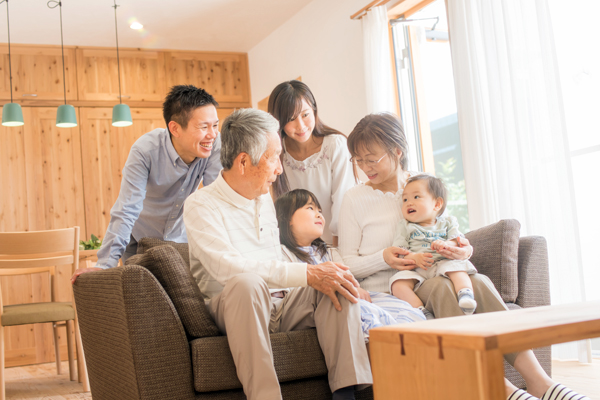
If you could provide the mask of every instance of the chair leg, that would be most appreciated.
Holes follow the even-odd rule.
[[[78,377],[78,381],[83,384],[83,388],[84,392],[89,392],[90,388],[86,366],[84,353],[81,338],[78,321],[76,316],[75,323],[75,336],[77,355]]]
[[[4,336],[4,327],[0,325],[0,400],[5,400],[5,357]]]
[[[73,320],[66,321],[67,340],[68,352],[69,367],[70,381],[76,381],[75,372],[75,358],[74,351],[75,353],[74,344],[74,339],[73,334],[74,324]]]
[[[55,322],[51,325],[53,325],[54,345],[55,349],[55,355],[57,374],[61,376],[61,366],[60,353],[59,336],[58,327],[56,322]]]

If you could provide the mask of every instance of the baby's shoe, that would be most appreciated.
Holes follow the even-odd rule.
[[[464,288],[459,291],[457,296],[458,300],[458,304],[461,309],[465,315],[469,315],[473,314],[477,306],[477,302],[475,301],[473,291],[469,288]]]

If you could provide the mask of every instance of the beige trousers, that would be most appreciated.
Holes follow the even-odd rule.
[[[441,318],[457,316],[463,316],[464,312],[459,308],[455,291],[452,283],[449,279],[442,276],[439,276],[425,281],[415,292],[422,301],[425,307],[432,312],[436,318]],[[476,313],[481,313],[501,311],[509,310],[494,285],[487,276],[480,274],[469,275],[472,282],[475,299],[477,303]],[[514,366],[514,361],[518,353],[511,353],[503,355],[508,362]]]
[[[329,384],[332,391],[352,385],[372,385],[372,377],[367,353],[361,328],[360,305],[351,303],[341,296],[338,296],[343,310],[338,312],[329,298],[323,294],[309,287],[292,289],[283,299],[272,298],[264,280],[255,274],[243,273],[230,279],[220,294],[212,298],[207,307],[222,333],[226,334],[239,377],[248,400],[262,400],[281,399],[281,393],[274,367],[269,332],[284,332],[312,328],[316,328],[319,341],[328,369]]]

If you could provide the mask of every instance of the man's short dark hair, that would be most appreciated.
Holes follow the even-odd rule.
[[[408,179],[405,186],[411,183],[416,181],[425,180],[427,183],[426,187],[430,195],[432,195],[434,199],[441,198],[443,202],[442,208],[438,211],[438,216],[441,216],[444,212],[446,208],[447,198],[447,190],[442,180],[432,175],[423,173],[412,176]]]
[[[183,129],[187,128],[192,112],[197,108],[211,104],[218,108],[218,104],[214,98],[203,89],[190,85],[177,85],[172,87],[163,104],[163,115],[167,128],[170,121],[177,122]]]

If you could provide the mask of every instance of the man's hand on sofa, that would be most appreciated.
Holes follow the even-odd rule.
[[[84,273],[104,270],[101,268],[95,267],[91,267],[89,268],[81,268],[77,269],[71,278],[71,283],[74,284],[78,276]]]
[[[358,288],[359,284],[352,274],[347,266],[339,263],[330,262],[327,262],[316,265],[307,265],[307,285],[323,293],[329,297],[335,306],[336,310],[341,311],[342,307],[335,293],[338,292],[352,303],[357,303],[359,296]]]
[[[463,237],[457,237],[458,247],[445,247],[447,248],[437,250],[438,253],[445,257],[449,259],[460,260],[467,260],[472,256],[473,252],[473,248],[470,244],[469,240]]]

